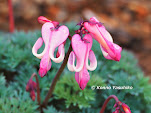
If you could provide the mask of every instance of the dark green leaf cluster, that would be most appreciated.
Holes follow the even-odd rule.
[[[39,60],[35,59],[32,54],[31,49],[34,43],[37,39],[39,36],[40,38],[40,33],[41,32],[37,31],[33,33],[32,32],[28,32],[27,34],[24,32],[17,32],[13,34],[4,34],[0,36],[0,49],[1,47],[0,56],[0,70],[3,71],[16,72],[23,66],[21,65],[26,65],[31,66],[32,63],[32,66],[37,65]]]
[[[5,78],[3,74],[1,74],[0,77],[0,87],[1,85],[0,92],[0,113],[31,113],[35,112],[35,113],[39,112],[37,110],[38,106],[36,102],[31,101],[31,99],[29,97],[28,93],[23,90],[16,90],[10,85],[6,87],[6,82]]]

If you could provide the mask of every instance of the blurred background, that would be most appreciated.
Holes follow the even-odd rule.
[[[15,113],[33,113],[38,110],[37,101],[32,102],[29,95],[25,90],[26,85],[30,77],[34,72],[38,73],[40,59],[38,59],[32,54],[31,49],[36,41],[41,35],[40,30],[42,25],[38,23],[37,18],[40,16],[44,16],[51,20],[60,22],[61,24],[65,24],[69,29],[72,36],[74,32],[76,24],[82,19],[89,20],[90,17],[95,16],[101,21],[113,37],[115,43],[119,44],[123,48],[122,55],[120,62],[111,61],[105,59],[100,51],[99,45],[95,40],[92,49],[96,55],[98,66],[94,72],[89,71],[91,78],[85,90],[81,91],[75,80],[74,73],[70,71],[66,68],[58,82],[52,96],[44,113],[95,113],[99,112],[105,99],[110,95],[115,95],[123,102],[130,106],[132,113],[150,113],[151,109],[151,85],[149,81],[151,77],[151,25],[151,0],[12,0],[14,14],[15,28],[15,33],[9,33],[8,0],[0,0],[0,87],[0,112],[6,113],[10,112]],[[61,64],[52,63],[52,68],[45,77],[41,78],[38,76],[40,82],[41,94],[41,100],[43,100],[49,89],[51,81],[52,81]],[[133,86],[133,90],[91,90],[92,85],[99,86]],[[106,113],[113,112],[114,100],[107,107]],[[65,49],[67,50],[69,43],[66,43]],[[44,50],[42,47],[40,51]],[[56,112],[58,111],[64,111],[62,112]]]
[[[106,26],[107,30],[112,34],[114,41],[118,42],[119,45],[134,52],[139,60],[139,63],[144,71],[147,75],[151,75],[151,38],[150,39],[151,33],[151,0],[96,0],[12,0],[13,8],[14,12],[15,28],[18,30],[23,30],[27,31],[41,28],[41,25],[37,21],[38,16],[44,16],[49,19],[61,22],[67,22],[74,21],[78,22],[81,18],[85,19],[89,19],[90,17],[95,16]],[[0,30],[7,31],[9,30],[8,15],[8,0],[0,0]]]

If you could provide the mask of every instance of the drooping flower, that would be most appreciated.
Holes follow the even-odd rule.
[[[116,110],[112,113],[131,113],[131,111],[129,107],[130,106],[128,106],[124,103],[119,101],[119,102],[114,105],[115,109]]]
[[[26,86],[26,91],[29,92],[30,92],[30,96],[33,101],[35,101],[35,96],[36,98],[35,91],[37,88],[37,86],[36,82],[33,81],[32,78],[30,79],[29,80]]]
[[[100,43],[100,47],[102,51],[105,58],[108,59],[112,60],[119,61],[121,57],[121,54],[122,48],[118,45],[114,43],[113,44],[113,40],[110,34],[100,22],[94,17],[90,18],[90,21],[86,22],[84,22],[84,26],[86,30],[88,30],[93,38]]]
[[[75,72],[75,78],[77,82],[78,83],[80,88],[83,90],[86,86],[90,78],[89,73],[87,70],[87,69],[91,71],[95,70],[97,66],[97,61],[93,51],[91,50],[92,44],[92,37],[88,34],[85,35],[83,39],[82,40],[79,34],[76,34],[72,37],[71,42],[73,50],[70,54],[69,57],[67,65],[69,70]],[[90,60],[90,65],[88,64],[88,60]],[[75,64],[75,58],[77,62],[76,63],[76,67]]]
[[[33,55],[40,59],[41,59],[39,73],[40,76],[42,77],[50,70],[51,66],[51,58],[54,62],[58,63],[62,62],[64,58],[65,53],[64,52],[64,43],[67,38],[68,38],[69,32],[68,28],[65,26],[64,25],[60,26],[58,24],[54,24],[52,21],[48,21],[47,19],[41,17],[41,21],[45,22],[44,23],[42,27],[41,34],[42,32],[42,39],[41,37],[37,40],[32,49],[32,51]],[[37,52],[40,47],[41,47],[44,41],[45,47],[42,53],[38,54]],[[59,55],[56,59],[56,57],[54,57],[54,52],[57,47],[58,47]]]

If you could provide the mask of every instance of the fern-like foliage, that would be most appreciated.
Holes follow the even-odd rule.
[[[44,113],[65,113],[57,110],[52,106],[50,106],[48,107],[45,109],[44,108]]]
[[[0,87],[1,85],[0,92],[0,113],[31,113],[35,112],[33,113],[38,113],[37,108],[38,108],[37,104],[31,101],[30,98],[27,93],[23,90],[15,90],[10,86],[6,87],[6,82],[5,78],[3,74],[1,74],[0,77]]]
[[[95,100],[95,96],[96,92],[92,90],[91,91],[91,86],[96,85],[101,85],[105,86],[105,85],[102,79],[99,77],[95,75],[92,75],[90,82],[88,82],[87,87],[82,91],[79,87],[76,81],[75,80],[74,75],[70,73],[71,74],[64,75],[58,82],[56,88],[54,92],[55,96],[55,99],[65,99],[65,103],[67,108],[70,109],[72,109],[71,106],[77,107],[81,109],[84,108],[86,108],[91,107],[90,103]]]

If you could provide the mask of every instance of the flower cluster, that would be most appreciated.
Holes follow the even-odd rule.
[[[120,61],[122,48],[118,45],[114,43],[112,38],[110,34],[105,28],[102,23],[100,23],[95,17],[91,17],[89,21],[84,21],[79,23],[78,25],[80,25],[80,29],[75,31],[76,34],[72,37],[71,42],[73,51],[70,53],[67,65],[69,70],[75,72],[75,78],[81,89],[83,90],[86,86],[90,78],[88,70],[92,71],[96,69],[97,65],[97,61],[94,53],[91,49],[94,38],[100,45],[100,47],[105,58],[111,60]],[[65,42],[69,35],[69,31],[67,27],[63,25],[61,27],[58,22],[53,21],[49,20],[46,18],[42,16],[38,18],[39,23],[43,24],[41,32],[43,36],[39,38],[34,45],[32,50],[33,54],[34,55],[38,58],[41,59],[40,65],[39,74],[41,77],[45,76],[48,71],[50,70],[51,66],[51,60],[52,60],[57,63],[59,63],[63,61],[65,54],[64,46]],[[37,52],[40,47],[42,46],[43,42],[45,43],[45,47],[42,53],[38,54]],[[56,57],[54,57],[54,52],[57,47],[58,47],[58,51],[56,55]],[[87,62],[90,61],[90,64]],[[83,36],[84,33],[84,38]],[[76,60],[76,65],[75,63]]]
[[[33,101],[35,101],[35,96],[36,98],[35,91],[37,89],[37,85],[36,82],[33,81],[32,78],[30,78],[26,86],[26,91],[29,92],[30,92],[30,96]]]
[[[131,111],[129,107],[129,106],[126,105],[126,104],[119,101],[119,102],[114,105],[115,109],[116,110],[112,113],[131,113]]]

